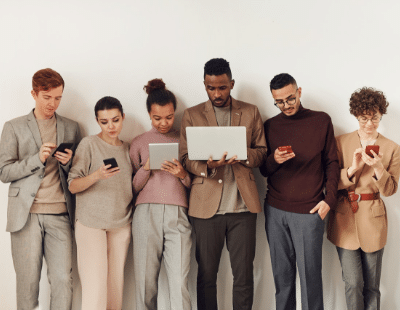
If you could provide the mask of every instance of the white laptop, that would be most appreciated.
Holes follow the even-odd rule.
[[[153,170],[161,169],[161,167],[162,163],[166,160],[172,162],[174,158],[178,160],[179,154],[179,143],[149,143],[149,151],[150,165],[150,169]]]
[[[234,155],[237,155],[237,160],[247,160],[247,154],[246,131],[246,126],[209,126],[205,127],[187,127],[186,130],[188,153],[189,160],[208,160],[212,156],[213,160],[217,160],[221,159],[224,153],[228,152],[226,159],[231,159]]]

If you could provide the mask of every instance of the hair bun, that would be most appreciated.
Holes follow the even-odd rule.
[[[157,90],[164,90],[166,89],[165,84],[162,80],[163,79],[152,79],[154,80],[150,80],[144,87],[145,90],[147,94],[149,94],[154,91]]]

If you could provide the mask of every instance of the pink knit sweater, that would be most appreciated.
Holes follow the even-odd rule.
[[[188,207],[188,195],[187,190],[191,185],[191,180],[189,174],[182,180],[165,171],[159,170],[152,170],[146,171],[143,167],[146,163],[149,156],[149,143],[179,143],[179,132],[173,129],[169,132],[165,134],[159,133],[154,127],[149,131],[144,133],[136,137],[132,142],[130,149],[130,156],[134,170],[133,187],[134,194],[137,195],[135,206],[144,203],[150,203],[167,204]]]

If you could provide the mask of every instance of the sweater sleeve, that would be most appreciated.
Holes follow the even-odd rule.
[[[191,187],[191,179],[189,171],[184,179],[181,179],[181,183],[187,188],[190,189]]]
[[[70,167],[68,178],[68,185],[73,179],[88,176],[92,160],[92,156],[91,152],[90,143],[88,138],[84,138],[79,144],[74,155],[71,168]]]
[[[326,195],[324,201],[329,205],[331,209],[336,209],[337,197],[338,183],[340,174],[338,156],[336,142],[334,135],[333,125],[329,116],[329,122],[327,127],[327,131],[325,139],[325,143],[322,156],[323,165],[325,173],[325,183]]]
[[[274,154],[275,150],[272,150],[270,145],[268,139],[269,122],[267,120],[264,124],[264,131],[267,148],[266,155],[265,153],[266,159],[263,163],[259,168],[261,173],[264,177],[267,177],[271,175],[279,169],[280,165],[275,161]]]
[[[146,164],[147,158],[142,158],[140,150],[141,145],[136,141],[138,140],[133,140],[130,149],[130,156],[132,164],[134,176],[132,181],[133,187],[133,192],[137,195],[144,187],[146,185],[151,173],[151,170],[145,170],[143,166]]]

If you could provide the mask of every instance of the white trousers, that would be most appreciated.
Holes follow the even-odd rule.
[[[190,257],[192,241],[191,234],[191,226],[188,220],[186,208],[174,205],[154,204],[141,204],[136,207],[133,217],[132,227],[135,281],[136,289],[136,310],[153,310],[157,309],[158,280],[162,259],[164,262],[169,283],[170,303],[170,309],[177,310],[186,310],[191,309],[190,297],[188,289],[188,275],[190,267]]]
[[[77,256],[78,270],[82,287],[82,310],[105,310],[107,309],[118,310],[122,309],[124,274],[124,268],[131,236],[131,224],[118,228],[106,230],[86,227],[77,221],[75,227],[75,233],[77,248]]]

